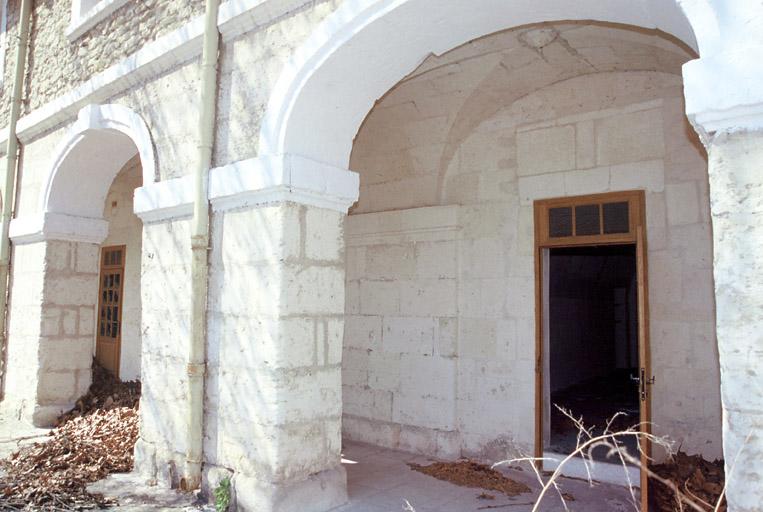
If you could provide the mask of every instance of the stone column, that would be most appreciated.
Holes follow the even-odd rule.
[[[212,209],[207,349],[204,408],[203,489],[210,492],[223,477],[231,477],[237,510],[264,512],[321,512],[343,504],[347,500],[345,471],[341,465],[341,360],[343,336],[345,275],[343,226],[347,208],[357,199],[358,179],[354,173],[290,156],[251,159],[209,171]],[[135,210],[144,220],[143,271],[143,319],[141,436],[136,448],[136,470],[162,481],[178,482],[175,469],[181,465],[188,440],[183,421],[187,400],[184,383],[188,335],[190,237],[188,233],[189,195],[183,178],[136,189]]]
[[[50,426],[61,413],[73,407],[77,399],[86,393],[91,381],[91,364],[93,355],[95,314],[98,290],[99,245],[93,243],[78,241],[44,240],[28,244],[24,243],[14,246],[9,324],[9,342],[3,411],[37,426]]]
[[[187,357],[190,332],[190,306],[191,290],[190,267],[191,259],[190,236],[190,208],[166,217],[160,217],[142,214],[143,232],[141,263],[141,375],[142,392],[140,407],[140,434],[135,449],[135,470],[149,481],[165,485],[178,485],[181,478],[189,439],[187,425],[188,391],[187,380]]]
[[[341,363],[344,303],[343,216],[341,212],[285,201],[215,213],[213,228],[213,255],[211,271],[205,449],[206,466],[233,468],[237,506],[240,510],[271,511],[324,511],[346,502],[346,476],[340,461],[341,437]]]
[[[763,375],[763,131],[717,134],[709,143],[709,169],[714,241],[714,268],[717,315],[717,332],[722,376],[721,387],[724,417],[723,430],[724,452],[728,484],[727,495],[730,511],[741,512],[758,511],[763,499]]]
[[[342,414],[341,361],[345,308],[344,219],[348,208],[357,197],[357,174],[293,157],[255,159],[212,171],[210,183],[213,211],[209,309],[208,372],[206,391],[205,465],[207,485],[213,485],[213,470],[223,468],[231,469],[238,510],[270,512],[320,512],[341,505],[346,501],[346,475],[341,463],[341,418]]]

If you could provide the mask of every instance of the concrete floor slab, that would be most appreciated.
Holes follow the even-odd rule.
[[[411,470],[407,463],[427,464],[436,461],[414,454],[390,450],[360,443],[344,442],[343,461],[348,477],[348,492],[351,502],[331,512],[400,512],[409,504],[415,512],[480,512],[484,510],[505,510],[515,512],[526,512],[531,510],[541,487],[528,467],[522,471],[515,469],[500,469],[508,477],[528,485],[533,492],[511,498],[494,491],[460,487]],[[574,501],[567,501],[566,505],[571,512],[612,512],[639,511],[632,505],[630,494],[626,487],[611,484],[599,483],[592,485],[576,479],[562,478],[559,483],[562,491],[574,497]],[[565,511],[564,507],[557,493],[550,493],[544,498],[541,508],[544,512]],[[482,493],[490,494],[494,499],[479,499]]]
[[[457,486],[411,470],[408,464],[415,463],[425,465],[436,461],[423,456],[360,443],[344,442],[343,464],[347,472],[349,501],[346,505],[336,508],[332,512],[478,512],[494,510],[517,512],[529,512],[541,487],[528,467],[524,470],[502,468],[501,471],[509,477],[530,487],[533,492],[515,497],[507,497],[498,492]],[[193,494],[180,493],[167,488],[147,486],[131,474],[114,475],[87,488],[92,492],[99,492],[118,499],[120,505],[112,510],[135,512],[153,510],[214,510],[214,506],[199,503]],[[633,506],[627,487],[597,482],[592,486],[581,480],[562,478],[559,483],[563,492],[570,494],[575,500],[566,502],[569,512],[637,512],[638,508]],[[540,510],[547,512],[565,511],[558,494],[552,492],[544,498]],[[491,495],[495,499],[479,499],[482,493]]]

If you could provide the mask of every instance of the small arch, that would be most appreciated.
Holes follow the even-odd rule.
[[[432,0],[357,0],[346,2],[324,21],[295,53],[276,83],[260,130],[259,156],[291,153],[344,168],[348,165],[353,139],[362,121],[377,99],[431,54],[440,54],[478,37],[516,26],[558,20],[585,20],[615,23],[660,30],[674,36],[696,50],[706,47],[696,37],[691,23],[701,23],[700,29],[711,35],[718,30],[715,14],[706,0],[664,0],[568,2],[557,0],[506,2],[502,0],[456,0],[445,3]]]
[[[55,151],[53,160],[42,188],[39,202],[41,213],[58,213],[97,219],[101,218],[104,198],[115,176],[124,165],[137,154],[141,158],[143,185],[157,181],[155,155],[150,133],[143,119],[133,110],[118,104],[89,105],[80,109],[77,119]]]

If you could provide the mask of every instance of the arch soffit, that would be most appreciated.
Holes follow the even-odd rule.
[[[105,131],[120,133],[128,137],[137,149],[141,163],[143,184],[146,185],[157,181],[157,176],[155,154],[149,130],[142,118],[135,112],[129,108],[118,104],[110,104],[98,105],[92,104],[84,107],[79,111],[77,119],[57,147],[54,153],[54,157],[42,187],[39,200],[40,210],[45,213],[50,211],[50,201],[56,185],[56,180],[67,159],[90,132]]]
[[[348,0],[319,25],[286,65],[273,90],[260,131],[259,155],[296,154],[343,168],[347,167],[353,139],[361,122],[376,100],[432,53],[440,54],[475,38],[514,26],[557,20],[587,20],[627,24],[667,32],[702,52],[718,32],[714,11],[707,0],[647,0],[627,2],[595,0],[571,3],[558,0],[549,0],[547,5],[539,8],[536,2],[525,0],[508,3],[502,0],[471,0],[449,1],[447,10],[437,0]],[[700,23],[702,40],[695,40],[693,26]],[[411,37],[390,39],[389,34],[402,31]],[[340,102],[326,101],[326,97],[342,98]],[[324,127],[320,130],[313,129],[319,121]],[[455,27],[449,20],[459,20],[459,27]]]

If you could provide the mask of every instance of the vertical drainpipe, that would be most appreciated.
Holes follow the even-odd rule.
[[[7,359],[5,355],[7,344],[7,332],[6,325],[9,295],[8,291],[9,281],[10,253],[9,227],[12,217],[19,144],[16,132],[16,126],[20,114],[29,34],[29,25],[32,0],[22,0],[20,6],[19,29],[14,78],[12,93],[6,154],[6,164],[2,195],[2,211],[0,215],[0,297],[2,297],[2,307],[0,307],[0,362],[3,366],[1,370],[0,381],[4,393],[5,370],[4,363]]]
[[[219,0],[206,0],[201,73],[201,114],[199,127],[200,137],[197,167],[194,172],[194,200],[191,238],[192,264],[191,331],[187,370],[188,374],[188,443],[184,476],[181,482],[181,489],[190,490],[200,488],[201,474],[203,443],[204,397],[204,380],[206,368],[206,329],[207,315],[209,228],[210,220],[208,194],[209,171],[211,167],[216,111],[218,50],[220,37],[217,25]]]

